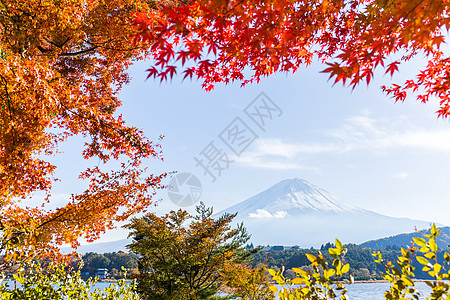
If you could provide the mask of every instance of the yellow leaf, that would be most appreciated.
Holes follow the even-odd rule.
[[[419,263],[423,265],[428,265],[429,262],[428,261],[426,258],[419,256],[416,257],[416,258]]]
[[[434,239],[430,239],[429,244],[429,248],[432,250],[430,251],[437,252],[437,250],[438,248],[436,243]]]
[[[326,276],[324,277],[328,278],[332,277],[336,273],[334,269],[330,269],[326,270]]]
[[[297,277],[293,279],[290,281],[294,284],[299,284],[303,283],[303,280],[301,278]]]
[[[316,256],[315,256],[311,254],[306,253],[306,255],[309,261],[311,262],[315,262],[317,260]]]
[[[306,272],[300,268],[295,268],[295,267],[291,269],[297,274],[299,274],[304,275]]]
[[[309,293],[310,289],[307,287],[304,288],[303,289],[302,287],[301,292],[306,295],[307,294]]]
[[[348,263],[343,266],[341,271],[343,275],[344,274],[347,273],[349,270],[350,266]]]
[[[276,293],[278,290],[276,286],[269,286],[269,288],[272,292]]]
[[[422,246],[426,246],[426,242],[425,239],[421,238],[419,238],[413,237],[413,241],[419,246],[424,247]]]

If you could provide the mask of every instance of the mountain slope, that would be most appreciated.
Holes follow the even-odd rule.
[[[430,234],[430,229],[426,229],[416,232],[406,233],[374,240],[368,241],[361,244],[362,247],[377,249],[381,249],[385,248],[389,246],[394,246],[403,247],[410,246],[412,241],[413,237],[419,237],[424,238],[426,234]],[[436,240],[437,245],[441,249],[447,249],[450,245],[450,227],[440,227],[440,234]]]
[[[325,190],[311,184],[304,180],[295,178],[284,180],[264,191],[219,213],[220,214],[226,211],[235,211],[241,214],[256,214],[254,212],[263,210],[272,213],[289,211],[291,215],[322,212],[337,213],[354,212],[363,210],[353,207],[346,203],[339,200]]]
[[[302,247],[317,247],[338,237],[343,243],[360,243],[372,239],[398,234],[404,232],[410,232],[417,228],[421,229],[430,227],[428,222],[403,218],[395,218],[386,216],[366,210],[354,207],[338,199],[326,191],[304,180],[295,178],[281,181],[270,188],[246,200],[216,214],[217,217],[225,212],[232,213],[237,213],[236,222],[243,222],[252,235],[252,243],[266,245],[298,245]]]
[[[125,247],[133,242],[131,239],[123,239],[119,240],[108,242],[93,243],[82,245],[75,250],[79,253],[84,254],[90,252],[100,253],[115,252],[123,251],[124,252],[129,252],[129,250]],[[62,247],[61,252],[66,254],[71,253],[74,249],[67,247]]]

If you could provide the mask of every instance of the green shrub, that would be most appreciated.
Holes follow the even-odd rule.
[[[51,264],[45,267],[38,263],[34,263],[26,267],[19,269],[16,275],[14,273],[14,279],[20,284],[20,288],[16,289],[9,289],[8,284],[5,280],[5,275],[1,273],[0,282],[0,299],[5,300],[46,300],[50,299],[55,300],[86,300],[90,299],[97,300],[113,300],[118,299],[137,300],[141,298],[135,293],[135,283],[134,281],[129,284],[123,279],[117,281],[115,285],[114,282],[102,291],[98,289],[92,290],[98,279],[89,279],[85,281],[81,278],[79,271],[66,272],[64,265],[55,265]]]
[[[383,259],[381,252],[374,253],[375,262],[383,266],[385,270],[382,277],[390,283],[390,288],[384,293],[385,299],[419,299],[420,293],[416,288],[413,280],[415,276],[414,272],[416,268],[412,265],[417,261],[422,267],[421,272],[426,272],[434,279],[424,281],[432,290],[426,299],[450,299],[450,271],[448,267],[450,263],[450,254],[445,252],[441,260],[437,254],[439,250],[436,242],[439,235],[439,231],[434,224],[426,238],[414,238],[411,247],[401,248],[401,253],[395,263]],[[279,292],[275,285],[271,287],[273,291],[278,292],[279,300],[298,299],[348,299],[347,292],[341,280],[343,275],[349,272],[349,264],[343,265],[342,261],[347,249],[342,247],[340,241],[336,239],[336,248],[329,248],[328,252],[334,259],[331,267],[322,253],[318,250],[318,255],[305,254],[311,263],[312,268],[305,270],[298,268],[292,268],[298,277],[291,279],[283,277],[283,269],[277,271],[270,269],[269,271],[275,281],[283,288]],[[349,282],[353,283],[353,276],[349,275]]]

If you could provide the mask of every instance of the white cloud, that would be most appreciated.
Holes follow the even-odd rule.
[[[252,167],[278,170],[307,169],[321,172],[319,168],[306,165],[300,162],[307,155],[348,153],[354,151],[363,151],[375,154],[384,154],[387,150],[400,149],[438,151],[450,151],[450,128],[434,129],[423,129],[410,126],[405,118],[399,117],[395,120],[384,118],[374,119],[366,110],[363,114],[346,119],[340,127],[323,131],[318,137],[322,140],[326,139],[326,142],[315,143],[291,142],[275,138],[257,139],[252,146],[252,151],[245,152],[241,157],[234,157],[235,162]]]
[[[320,172],[320,169],[316,167],[313,167],[300,164],[294,161],[294,156],[291,160],[284,157],[271,154],[270,155],[272,157],[268,158],[269,154],[267,154],[264,152],[251,152],[239,157],[236,156],[232,158],[233,161],[245,166],[256,168],[270,169],[275,170],[310,170]]]
[[[269,218],[273,217],[271,213],[270,213],[266,210],[262,209],[258,209],[257,208],[256,213],[249,213],[249,217],[252,218]]]
[[[262,209],[258,209],[257,208],[256,213],[249,213],[249,217],[252,218],[284,218],[287,214],[287,212],[285,211],[278,211],[272,214],[266,210]]]
[[[326,131],[325,135],[335,139],[334,145],[339,145],[339,151],[344,152],[358,150],[383,151],[396,148],[397,149],[423,149],[437,151],[450,151],[450,128],[434,129],[433,130],[416,128],[408,125],[403,121],[384,119],[377,120],[366,115],[349,118],[340,128]]]
[[[272,215],[276,218],[284,218],[287,214],[287,212],[285,211],[278,211],[276,212]]]
[[[255,141],[255,143],[257,148],[260,153],[264,155],[268,155],[279,156],[287,158],[291,158],[300,153],[315,153],[328,152],[333,145],[309,144],[292,144],[284,142],[279,139],[259,139]]]
[[[429,150],[440,151],[450,151],[450,129],[443,129],[431,132],[429,131],[422,130],[414,132],[408,132],[401,136],[400,135],[396,141],[398,146],[414,148],[420,148]]]
[[[405,172],[400,172],[398,173],[392,175],[394,176],[391,176],[397,179],[405,179],[409,177],[409,173]]]

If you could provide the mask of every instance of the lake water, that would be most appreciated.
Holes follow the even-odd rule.
[[[389,290],[390,284],[388,283],[355,283],[347,286],[348,294],[349,299],[360,300],[380,300],[384,299],[384,291]],[[425,299],[427,295],[431,292],[431,288],[427,286],[424,282],[415,282],[416,289],[421,293],[420,299]]]
[[[384,292],[389,290],[390,284],[388,283],[374,282],[376,283],[357,283],[349,285],[346,285],[348,298],[351,300],[384,300]],[[424,282],[415,282],[415,286],[417,290],[421,293],[420,299],[424,299],[428,296],[431,291],[431,288],[427,286]]]
[[[377,282],[375,283],[357,283],[346,286],[348,290],[347,294],[350,300],[384,300],[384,292],[389,289],[390,285],[389,283],[383,283]],[[422,293],[420,299],[425,299],[427,295],[431,292],[431,288],[430,288],[423,282],[416,282],[415,285],[417,289]],[[109,282],[98,282],[93,288],[103,290],[112,283]],[[13,288],[15,283],[9,281],[9,286]]]

